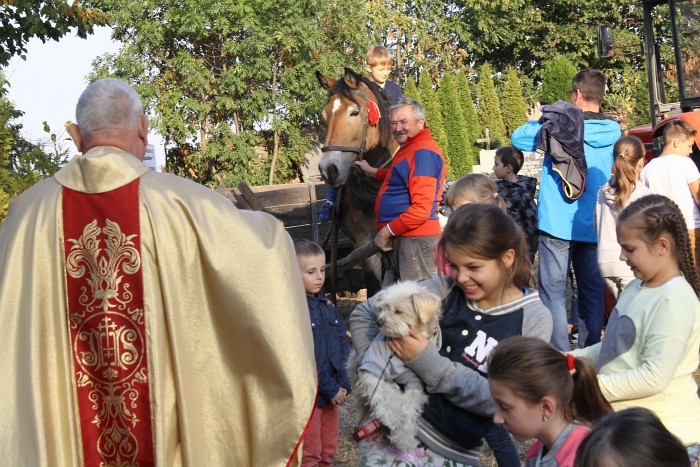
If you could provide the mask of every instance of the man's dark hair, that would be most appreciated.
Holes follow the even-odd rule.
[[[522,166],[524,158],[523,153],[518,149],[511,146],[504,146],[497,149],[495,156],[500,158],[501,163],[504,167],[510,165],[512,168],[514,173],[518,174]]]
[[[606,85],[606,79],[603,73],[596,69],[590,68],[586,68],[577,73],[572,80],[572,92],[578,90],[582,93],[584,100],[600,104],[605,93]]]

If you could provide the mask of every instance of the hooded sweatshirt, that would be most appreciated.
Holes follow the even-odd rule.
[[[583,195],[576,200],[569,200],[563,190],[561,177],[552,170],[552,160],[547,153],[544,161],[538,199],[538,229],[550,235],[565,240],[597,243],[597,235],[594,223],[594,214],[598,191],[606,182],[610,175],[613,162],[613,147],[621,135],[620,127],[616,122],[606,119],[601,113],[584,112],[584,151],[588,168],[586,185]],[[537,147],[538,135],[542,125],[534,121],[530,121],[514,131],[511,139],[514,146],[523,151],[534,151]]]
[[[496,181],[498,188],[498,193],[505,203],[508,214],[521,226],[525,234],[530,252],[531,258],[537,252],[537,207],[535,201],[535,196],[537,184],[537,179],[533,177],[523,176],[518,176],[516,182],[512,182],[502,179]]]
[[[633,278],[633,273],[627,264],[620,260],[621,247],[617,241],[616,230],[616,224],[619,213],[614,207],[617,195],[612,185],[612,179],[599,190],[596,207],[596,222],[598,237],[598,263],[600,271],[602,277],[624,277]],[[632,201],[653,193],[643,184],[638,181],[633,191],[623,207],[627,207]]]

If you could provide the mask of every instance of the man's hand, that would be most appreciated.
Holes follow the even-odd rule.
[[[374,240],[376,244],[380,251],[384,252],[391,251],[393,248],[388,245],[390,239],[391,239],[392,235],[388,227],[389,226],[384,226],[377,234]]]
[[[410,361],[417,357],[428,345],[428,340],[415,330],[415,326],[410,326],[410,334],[411,335],[399,338],[393,338],[389,340],[389,345],[395,355],[399,357],[403,361]]]
[[[530,121],[539,121],[543,115],[540,102],[536,102],[533,106],[528,109],[527,114],[527,119]]]
[[[336,396],[331,399],[331,402],[336,405],[342,405],[345,403],[347,394],[347,390],[341,387],[336,395]]]
[[[354,164],[357,167],[367,176],[372,178],[376,178],[377,169],[373,167],[365,160],[361,160],[359,161],[355,161]]]

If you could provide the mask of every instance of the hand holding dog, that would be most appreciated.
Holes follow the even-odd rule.
[[[410,326],[410,335],[398,338],[393,338],[389,340],[389,345],[395,355],[404,361],[408,361],[412,360],[420,354],[428,345],[428,340],[418,332],[414,326]]]
[[[340,387],[340,388],[336,396],[331,399],[332,403],[336,405],[342,405],[345,403],[347,394],[347,390],[344,388]]]

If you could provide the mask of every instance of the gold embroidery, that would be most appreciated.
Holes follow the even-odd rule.
[[[138,407],[139,391],[134,385],[148,385],[147,369],[142,364],[144,359],[145,337],[141,330],[144,324],[144,312],[141,307],[129,308],[133,295],[124,276],[138,273],[141,266],[140,255],[133,242],[135,235],[124,235],[118,224],[107,219],[105,228],[100,229],[96,219],[86,225],[80,238],[67,240],[71,245],[66,266],[67,272],[75,279],[85,278],[86,285],[81,286],[79,299],[70,316],[75,360],[79,367],[76,372],[78,388],[88,388],[88,398],[95,413],[92,423],[101,429],[96,448],[105,465],[130,465],[134,463],[139,451],[139,443],[132,430],[140,421],[134,410]]]
[[[119,288],[122,278],[120,270],[127,274],[135,274],[140,268],[141,263],[139,252],[135,249],[132,240],[136,235],[127,236],[122,233],[118,224],[107,219],[105,229],[100,229],[97,225],[97,220],[93,220],[90,224],[86,225],[80,238],[67,240],[73,245],[67,259],[67,271],[73,278],[82,278],[89,270],[89,276],[86,280],[91,289],[89,293],[86,287],[82,287],[79,303],[85,306],[85,311],[90,312],[94,311],[96,302],[101,301],[96,307],[106,311],[113,305],[112,300],[118,301],[119,307],[122,311],[133,297],[126,284],[122,287],[123,291],[120,297]],[[106,234],[107,238],[105,242],[106,250],[101,250],[99,237],[100,233]],[[78,325],[80,320],[86,316],[84,312],[77,315],[78,322],[73,322],[74,327]]]

